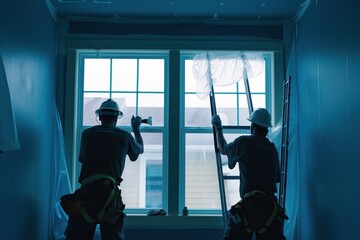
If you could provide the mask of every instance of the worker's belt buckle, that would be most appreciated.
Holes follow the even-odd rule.
[[[65,213],[71,217],[73,217],[77,216],[81,214],[80,205],[80,201],[76,196],[75,194],[69,194],[62,196],[60,200],[61,200],[60,203],[61,206],[65,212]]]

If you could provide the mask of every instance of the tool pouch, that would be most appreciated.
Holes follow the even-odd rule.
[[[60,203],[61,206],[65,212],[65,213],[71,217],[73,217],[77,216],[81,214],[80,205],[80,201],[75,194],[68,194],[63,196],[59,199],[61,200]]]
[[[112,203],[110,204],[105,213],[104,218],[103,220],[113,224],[120,218],[118,217],[123,217],[126,215],[122,212],[125,208],[125,206],[122,200],[121,191],[121,190],[116,187],[116,194],[114,199]]]

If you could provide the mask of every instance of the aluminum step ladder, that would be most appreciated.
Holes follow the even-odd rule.
[[[214,145],[216,158],[219,187],[221,204],[223,218],[224,230],[227,224],[228,218],[228,212],[226,200],[225,185],[224,180],[240,180],[239,176],[224,176],[222,166],[221,154],[218,145],[217,141],[216,130],[213,125],[213,131]],[[244,82],[247,99],[249,112],[249,117],[253,111],[252,99],[251,98],[250,89],[247,74],[245,69],[244,72]],[[211,116],[217,114],[215,96],[213,85],[211,85],[211,89],[209,94],[211,109]],[[223,126],[223,129],[244,129],[244,127],[238,126]]]
[[[284,81],[283,86],[283,114],[282,112],[283,117],[282,122],[282,135],[281,152],[281,156],[280,160],[281,164],[281,177],[279,193],[279,203],[281,207],[285,209],[285,205],[287,177],[288,157],[288,152],[289,142],[288,138],[289,132],[289,123],[290,101],[290,91],[291,77],[290,75],[288,79]]]

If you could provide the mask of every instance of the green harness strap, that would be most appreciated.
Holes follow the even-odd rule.
[[[107,179],[111,180],[115,185],[115,179],[112,177],[106,174],[93,174],[95,175],[91,175],[91,176],[86,178],[82,180],[81,184],[81,188],[82,188],[93,182],[97,180],[103,179]]]
[[[276,218],[278,210],[278,206],[274,198],[273,203],[273,209],[268,219],[263,227],[256,231],[257,233],[262,234],[267,230],[274,220]],[[254,196],[257,194],[265,195],[267,196],[271,196],[267,193],[262,191],[257,190],[246,193],[244,196],[244,200],[249,197]],[[245,229],[248,232],[253,232],[253,231],[250,227],[244,210],[242,210],[242,217]]]
[[[88,223],[95,223],[102,220],[104,218],[105,212],[108,206],[111,204],[115,197],[116,193],[115,189],[116,185],[116,182],[114,178],[108,175],[104,174],[96,174],[84,179],[81,183],[81,188],[82,188],[97,180],[103,179],[107,179],[111,181],[114,185],[113,189],[110,193],[104,205],[104,206],[97,215],[97,219],[95,219],[91,217],[83,206],[80,206],[80,212],[81,214]]]

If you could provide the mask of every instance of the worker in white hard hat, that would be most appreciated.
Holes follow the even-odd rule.
[[[250,129],[251,135],[238,136],[233,142],[227,143],[223,134],[221,118],[217,115],[212,116],[212,123],[215,129],[220,153],[228,156],[228,168],[233,169],[238,162],[240,177],[240,201],[236,204],[232,206],[229,212],[229,218],[227,228],[224,235],[224,240],[234,239],[251,240],[255,233],[257,240],[281,240],[286,238],[283,235],[283,221],[286,217],[282,208],[278,205],[278,201],[276,196],[277,188],[276,184],[280,181],[280,172],[278,152],[274,144],[267,137],[269,127],[272,127],[270,114],[265,108],[259,108],[254,111],[248,119],[251,123]]]
[[[66,239],[71,240],[92,239],[95,233],[96,225],[100,224],[101,238],[109,240],[117,239],[124,240],[125,238],[123,228],[125,214],[123,212],[125,206],[122,200],[121,193],[119,186],[122,180],[122,175],[125,165],[126,155],[132,161],[136,161],[140,155],[144,150],[142,137],[140,133],[141,118],[132,116],[131,123],[134,136],[130,133],[117,127],[116,126],[117,120],[123,116],[116,102],[110,98],[102,103],[99,109],[95,112],[102,124],[85,129],[82,134],[79,155],[79,160],[81,164],[81,168],[80,175],[78,180],[81,186],[75,193],[66,195],[61,198],[61,204],[64,210],[69,216],[68,224],[65,233]]]

